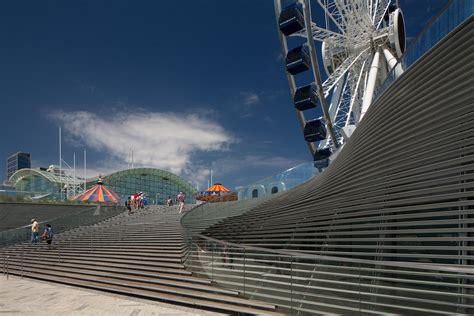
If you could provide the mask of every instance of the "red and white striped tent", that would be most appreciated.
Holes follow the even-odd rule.
[[[73,201],[79,201],[87,203],[115,204],[120,204],[120,197],[113,191],[105,186],[102,181],[102,177],[101,179],[100,175],[96,185],[70,199]]]

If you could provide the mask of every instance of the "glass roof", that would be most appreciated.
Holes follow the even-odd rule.
[[[23,179],[30,176],[41,176],[45,178],[51,182],[61,184],[59,183],[81,184],[84,182],[84,179],[79,178],[75,178],[71,176],[67,175],[61,175],[57,174],[38,169],[20,169],[13,174],[10,178],[10,181],[14,184]]]
[[[11,176],[10,181],[14,184],[23,179],[30,176],[41,176],[53,183],[61,183],[80,184],[84,183],[84,179],[65,175],[61,177],[57,174],[37,169],[20,169]],[[197,190],[188,182],[182,178],[170,172],[153,168],[135,168],[133,169],[129,169],[116,172],[103,176],[104,180],[106,178],[128,174],[151,175],[156,175],[161,176],[164,180],[169,180],[189,189],[192,193]],[[87,185],[97,182],[97,177],[87,179]]]

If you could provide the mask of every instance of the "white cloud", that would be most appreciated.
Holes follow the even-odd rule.
[[[167,170],[177,174],[182,174],[191,168],[191,154],[201,151],[222,151],[227,150],[229,144],[237,140],[218,123],[194,114],[158,113],[160,112],[148,113],[131,111],[127,113],[109,113],[105,118],[90,112],[81,111],[73,112],[57,111],[50,114],[52,118],[60,123],[66,131],[86,146],[103,153],[103,161],[92,166],[95,172],[109,173],[126,167],[133,149],[134,163],[135,167],[152,167]]]
[[[244,92],[242,93],[243,99],[243,103],[248,106],[254,105],[260,102],[260,98],[256,93],[248,92]]]

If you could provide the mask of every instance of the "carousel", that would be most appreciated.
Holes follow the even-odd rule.
[[[100,175],[96,184],[92,187],[82,193],[71,198],[71,201],[78,201],[88,203],[113,204],[114,205],[120,203],[120,197],[114,192],[103,184],[102,178]]]
[[[230,190],[219,183],[215,183],[215,184],[208,188],[206,191],[198,192],[194,195],[194,199],[204,202],[222,202],[233,201],[237,200],[237,193]]]

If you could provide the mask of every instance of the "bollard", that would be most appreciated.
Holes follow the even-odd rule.
[[[23,280],[24,270],[24,252],[22,252],[21,261],[21,277]]]

